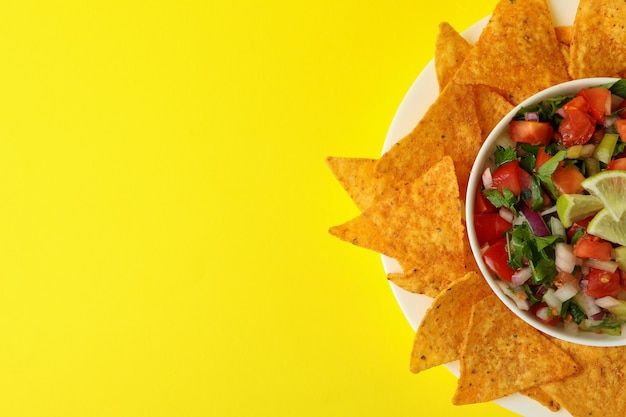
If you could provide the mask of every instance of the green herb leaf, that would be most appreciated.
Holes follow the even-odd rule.
[[[570,303],[569,307],[569,311],[572,315],[573,320],[576,324],[580,324],[586,317],[586,316],[583,310],[575,303]]]
[[[494,160],[497,167],[498,167],[506,163],[517,159],[517,153],[513,147],[509,147],[505,148],[502,146],[498,145],[494,153]]]
[[[622,79],[616,81],[612,86],[608,87],[612,94],[614,94],[623,98],[626,98],[626,80]]]
[[[559,193],[552,181],[552,175],[557,168],[560,162],[565,159],[567,153],[564,149],[558,152],[542,165],[541,165],[537,171],[537,176],[541,182],[552,195],[556,199],[559,195]]]
[[[505,207],[515,212],[518,212],[515,206],[519,201],[519,197],[517,197],[507,188],[503,188],[502,194],[498,189],[483,190],[483,193],[492,204],[497,208]]]

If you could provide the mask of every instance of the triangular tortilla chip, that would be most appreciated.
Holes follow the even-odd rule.
[[[440,91],[442,91],[452,78],[463,62],[471,49],[471,44],[464,38],[447,22],[442,22],[439,26],[439,31],[436,39],[435,46],[434,61],[436,74]]]
[[[499,300],[495,294],[491,294],[474,305],[460,360],[460,375],[457,388],[452,401],[457,405],[491,401],[523,390],[550,382],[558,381],[577,372],[577,363],[546,337],[523,321],[512,312]]]
[[[421,272],[419,279],[426,281],[439,280],[444,283],[441,288],[453,279],[464,274],[463,251],[463,227],[461,217],[461,207],[453,162],[450,157],[445,157],[413,183],[400,183],[394,191],[367,209],[359,216],[341,225],[333,227],[329,230],[331,234],[343,240],[378,252],[396,259],[404,270],[416,270]]]
[[[513,106],[501,95],[488,86],[476,85],[474,88],[474,98],[478,122],[480,127],[482,141],[486,138],[500,121],[513,109]]]
[[[415,373],[459,359],[464,338],[464,332],[458,330],[467,328],[469,323],[471,311],[468,307],[490,294],[492,290],[480,274],[470,272],[460,279],[456,280],[436,297],[424,316],[417,330],[414,340],[410,363],[410,371]]]
[[[626,69],[626,3],[622,0],[580,0],[576,16],[574,21],[570,52],[569,72],[573,78],[584,78],[605,76],[610,77],[617,76]]]
[[[559,26],[555,27],[555,33],[558,41],[563,44],[570,47],[573,35],[573,26],[569,25],[571,26]]]
[[[626,387],[623,382],[626,374],[626,346],[614,347],[597,347],[574,344],[554,339],[554,343],[573,358],[579,364],[580,372],[561,381],[542,385],[541,388],[558,401],[574,416],[587,416],[620,417],[626,416]],[[545,368],[551,372],[551,367]]]
[[[559,411],[561,407],[559,403],[553,398],[545,392],[542,388],[538,387],[534,387],[521,391],[520,394],[524,395],[538,402],[550,410],[554,412]]]
[[[474,104],[472,87],[450,82],[441,93],[411,133],[403,138],[389,149],[379,160],[377,167],[378,172],[387,174],[404,181],[411,182],[440,160],[445,154],[453,158],[460,192],[464,197],[472,165],[479,150],[482,142]]]
[[[501,92],[512,104],[518,104],[526,98],[550,86],[569,80],[566,64],[563,59],[553,25],[550,11],[545,0],[500,0],[481,35],[455,76],[455,81],[466,84],[479,84],[488,85]]]
[[[381,198],[385,189],[389,189],[393,181],[392,177],[380,174],[376,170],[377,159],[358,158],[328,157],[326,161],[334,176],[345,190],[358,208],[363,211],[372,205],[376,199]]]

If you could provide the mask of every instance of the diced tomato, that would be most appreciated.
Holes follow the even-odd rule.
[[[509,130],[510,138],[516,142],[526,143],[534,145],[546,145],[550,142],[554,130],[550,123],[546,122],[519,120],[510,121]]]
[[[626,119],[619,119],[614,122],[614,125],[616,129],[618,134],[622,140],[626,140]]]
[[[561,122],[558,131],[560,133],[562,144],[567,147],[585,144],[590,140],[595,131],[595,120],[588,114],[576,108],[566,108],[565,105],[564,110],[566,116]]]
[[[552,175],[552,180],[559,193],[564,194],[571,194],[580,193],[583,191],[582,182],[585,178],[576,166],[570,165],[565,167],[562,161]]]
[[[578,229],[582,229],[586,232],[587,227],[593,216],[588,217],[588,218],[574,222],[569,228],[567,231],[567,235],[568,239],[571,239]]]
[[[523,171],[517,160],[514,160],[506,163],[497,168],[492,174],[492,180],[493,186],[501,192],[505,188],[509,189],[516,197],[521,193],[522,187],[520,180],[520,171]]]
[[[610,170],[626,170],[626,157],[622,158],[616,159],[615,160],[611,160],[607,165],[607,169]]]
[[[586,99],[580,95],[578,95],[565,104],[562,108],[562,109],[566,111],[570,110],[575,109],[579,110],[585,113],[589,113],[589,107],[588,103]]]
[[[483,254],[483,259],[488,268],[502,280],[510,282],[512,281],[512,277],[515,271],[508,265],[508,260],[507,243],[506,238],[502,238],[489,247]]]
[[[490,213],[494,213],[499,210],[489,201],[480,188],[477,188],[474,205],[474,213],[479,214]]]
[[[553,157],[546,152],[544,147],[540,147],[538,151],[536,159],[535,170],[536,173],[540,167],[550,159]]]
[[[547,324],[552,326],[556,326],[561,320],[561,319],[558,315],[554,315],[548,312],[547,318],[542,316],[538,316],[537,314],[541,309],[546,309],[550,310],[550,307],[544,302],[539,302],[530,307],[530,311],[533,315],[543,322]]]
[[[491,245],[504,236],[505,232],[512,229],[512,224],[501,217],[499,213],[487,213],[485,214],[478,214],[474,216],[474,224],[478,241],[481,246],[485,245],[486,243]]]
[[[588,282],[587,287],[585,292],[592,297],[597,298],[608,296],[616,297],[621,291],[621,282],[619,269],[612,273],[600,269],[590,268],[590,271],[587,277]]]
[[[583,259],[590,258],[596,259],[602,261],[610,261],[611,257],[612,247],[611,243],[600,238],[589,234],[585,234],[575,243],[573,250],[574,255]]]
[[[605,88],[598,87],[596,88],[587,88],[580,91],[579,95],[585,98],[588,104],[589,109],[589,113],[598,123],[602,123],[606,115],[611,113],[611,91]]]

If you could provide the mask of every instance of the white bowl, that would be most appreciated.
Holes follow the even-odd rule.
[[[567,333],[563,328],[548,325],[539,320],[531,313],[519,309],[513,300],[502,292],[500,288],[496,283],[496,279],[483,261],[474,226],[474,206],[476,189],[482,185],[482,174],[487,166],[493,166],[493,154],[496,146],[500,141],[504,133],[508,131],[509,123],[521,108],[535,104],[552,97],[575,94],[584,88],[615,82],[617,78],[589,78],[570,81],[546,89],[525,100],[499,122],[484,142],[477,156],[470,175],[466,200],[466,211],[467,229],[471,248],[477,263],[486,280],[498,297],[510,310],[527,323],[545,334],[570,342],[584,345],[610,347],[626,345],[626,334],[620,337],[581,331],[576,334]]]

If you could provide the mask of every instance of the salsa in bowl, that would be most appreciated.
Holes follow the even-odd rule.
[[[592,78],[570,81],[547,89],[527,99],[507,115],[493,130],[481,148],[471,172],[466,201],[466,218],[469,241],[479,268],[496,294],[518,316],[544,333],[575,343],[597,346],[626,346],[626,80],[611,78]]]

